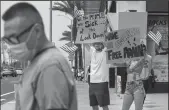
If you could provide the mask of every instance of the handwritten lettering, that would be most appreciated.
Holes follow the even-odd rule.
[[[86,21],[85,24],[86,29],[87,28],[93,26],[97,26],[98,25],[97,20],[93,21]]]
[[[95,31],[95,28],[90,28],[89,31],[91,31],[91,32]]]
[[[98,35],[95,33],[93,33],[93,39],[100,38],[100,37],[104,37],[104,34],[100,34]]]
[[[90,34],[87,35],[89,36],[85,36],[85,37],[81,35],[80,40],[81,41],[83,41],[91,39]]]
[[[140,34],[140,32],[138,28],[133,28],[131,29],[126,31],[121,35],[120,39],[115,42],[115,44],[116,48],[120,48],[120,46],[121,46],[132,37],[138,34]]]
[[[108,60],[112,60],[122,58],[122,56],[121,51],[113,52],[113,50],[108,50]]]
[[[106,36],[106,41],[114,40],[119,38],[117,34],[117,31],[113,32],[108,34],[110,35]]]
[[[103,19],[105,18],[105,14],[103,13],[97,13],[93,14],[89,14],[84,16],[78,16],[77,19],[78,22],[86,20],[90,20]]]
[[[124,58],[128,58],[139,57],[143,56],[143,51],[141,51],[147,47],[143,44],[142,44],[140,45],[139,45],[135,47],[130,47],[132,48],[125,47],[123,48],[124,54]]]

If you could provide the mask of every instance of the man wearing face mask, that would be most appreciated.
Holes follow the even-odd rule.
[[[77,110],[77,102],[75,82],[73,77],[73,73],[71,72],[71,68],[66,60],[56,47],[51,43],[53,42],[48,41],[44,31],[44,27],[43,22],[41,16],[35,7],[30,4],[26,3],[17,3],[9,8],[4,14],[2,18],[4,21],[4,31],[5,35],[3,39],[8,45],[11,51],[12,56],[21,61],[30,61],[29,66],[24,70],[22,78],[18,85],[16,93],[16,110]]]
[[[108,84],[109,79],[108,64],[106,62],[106,48],[103,43],[104,42],[97,42],[92,44],[94,45],[87,48],[90,49],[91,58],[90,71],[90,79],[89,92],[90,106],[92,106],[93,110],[99,110],[98,105],[104,109],[102,110],[109,110],[108,106],[110,103],[109,89]]]

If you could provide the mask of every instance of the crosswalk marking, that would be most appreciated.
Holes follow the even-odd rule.
[[[7,102],[11,104],[15,103],[15,101],[9,101],[11,102]]]
[[[13,92],[5,93],[7,94],[2,94],[1,97],[4,96],[14,93],[16,92],[14,90]]]
[[[7,100],[5,99],[1,99],[1,102]]]

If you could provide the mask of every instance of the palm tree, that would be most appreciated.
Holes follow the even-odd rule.
[[[71,31],[64,31],[62,34],[64,37],[60,39],[60,41],[64,40],[68,41],[72,41],[75,42],[77,34],[76,23],[76,17],[74,15],[74,8],[76,4],[77,7],[79,11],[81,9],[81,5],[80,1],[62,1],[61,3],[57,2],[54,3],[55,7],[54,5],[52,9],[55,10],[56,10],[69,14],[71,17],[72,15],[73,21],[73,25],[68,25],[69,29],[71,29]],[[75,53],[75,67],[76,69],[78,65],[77,64],[79,58],[79,64],[82,64],[82,59],[79,57],[78,59],[77,55],[82,56],[82,51],[81,46],[80,44],[76,44],[76,45],[78,48],[78,49]]]
[[[71,40],[75,41],[76,36],[75,38],[74,36],[72,40],[71,38],[72,32],[70,31],[65,31],[61,34],[65,37],[60,38],[60,41],[66,40],[67,41],[71,41]],[[69,24],[68,27],[71,31],[72,27],[71,24],[70,26]]]
[[[72,40],[75,41],[76,39],[76,35],[77,31],[76,26],[76,18],[74,14],[74,8],[76,5],[79,11],[81,9],[80,4],[80,2],[78,1],[62,1],[62,3],[57,2],[53,3],[55,4],[52,9],[55,10],[57,10],[65,13],[70,15],[73,19],[73,26],[69,25],[68,27],[70,27],[68,28],[72,30],[70,31],[64,31],[62,35],[65,36],[59,40],[65,40],[70,41],[71,39],[71,34],[72,36]]]

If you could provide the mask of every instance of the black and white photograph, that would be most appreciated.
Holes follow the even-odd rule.
[[[128,1],[100,0],[89,1],[85,0],[41,1],[5,1],[0,1],[1,13],[1,72],[0,76],[1,84],[1,110],[168,110],[168,83],[169,79],[168,72],[168,54],[169,50],[168,43],[168,16],[169,12],[168,7],[169,0]]]

